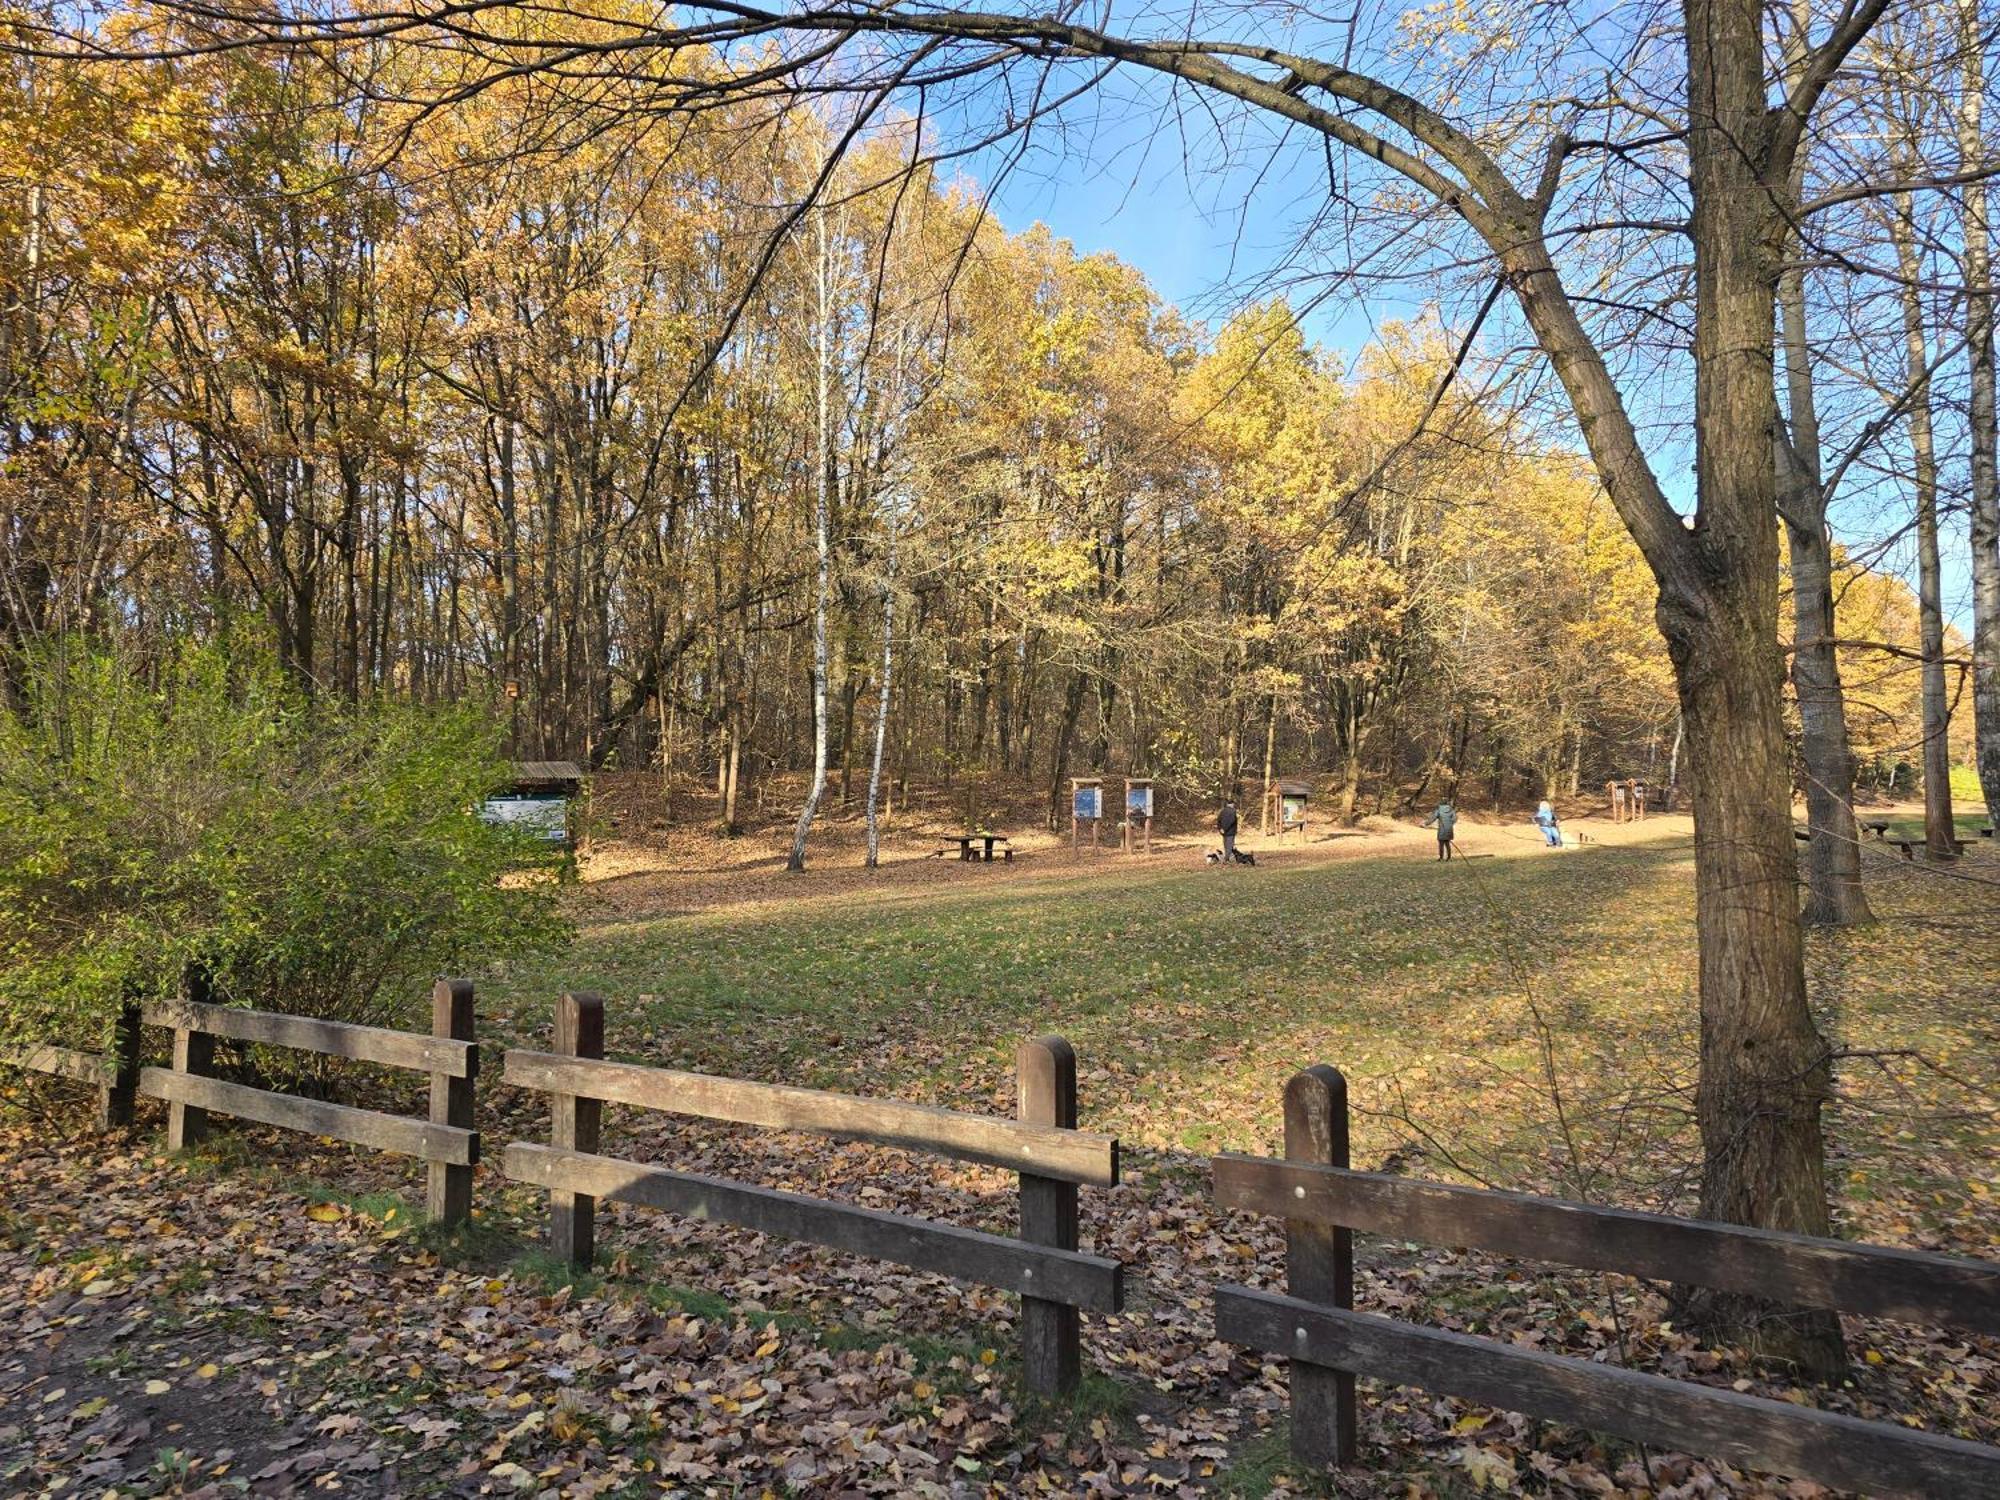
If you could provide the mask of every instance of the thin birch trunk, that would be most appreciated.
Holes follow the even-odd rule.
[[[879,827],[878,812],[888,724],[892,699],[892,678],[894,663],[894,633],[899,531],[894,516],[890,519],[887,541],[886,576],[883,588],[883,642],[878,703],[866,804],[866,867],[875,869],[879,863]]]
[[[816,475],[814,513],[816,567],[813,622],[812,704],[814,725],[814,759],[812,777],[786,866],[788,871],[804,871],[807,840],[826,786],[829,759],[828,688],[829,666],[829,609],[831,586],[831,514],[834,462],[832,423],[832,302],[831,233],[824,207],[816,215],[815,291],[816,295]]]

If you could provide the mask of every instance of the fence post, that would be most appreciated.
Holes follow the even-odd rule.
[[[1292,1416],[1291,1449],[1296,1458],[1317,1465],[1339,1465],[1354,1460],[1356,1439],[1355,1373],[1293,1361],[1290,1368]],[[1298,1072],[1287,1083],[1284,1096],[1285,1159],[1347,1168],[1350,1163],[1346,1080],[1338,1070],[1322,1063]],[[1351,1309],[1353,1305],[1352,1230],[1288,1218],[1286,1222],[1288,1291],[1292,1297]]]
[[[172,1070],[177,1073],[206,1077],[213,1070],[214,1035],[188,1027],[176,1027],[173,1034]],[[209,1120],[207,1110],[178,1102],[169,1102],[167,1144],[169,1151],[179,1151],[197,1145],[207,1137]],[[185,998],[192,1004],[209,1003],[213,996],[207,973],[198,968],[190,968],[185,985]]]
[[[427,1163],[426,1213],[429,1220],[449,1226],[463,1222],[470,1216],[474,1167],[434,1161]],[[439,1072],[430,1073],[429,1121],[462,1129],[474,1129],[478,1054],[476,1046],[469,1053],[466,1075],[462,1078]],[[465,980],[439,978],[432,992],[432,1036],[466,1042],[475,1041],[475,999],[473,983]]]
[[[109,1060],[113,1070],[112,1080],[99,1091],[98,1124],[100,1129],[126,1128],[134,1123],[137,1085],[140,1062],[140,1007],[129,1001],[122,1004],[113,1030]]]
[[[550,1196],[550,1238],[552,1254],[574,1267],[588,1269],[594,1261],[594,1197],[554,1190]],[[604,1030],[603,1001],[599,995],[584,993],[565,993],[557,1001],[553,1050],[562,1055],[594,1059],[603,1057]],[[593,1097],[552,1095],[552,1146],[591,1154],[598,1150],[601,1102]]]
[[[1080,1319],[1078,1308],[1025,1295],[1021,1306],[1024,1374],[1029,1390],[1052,1396],[1072,1390],[1081,1378]],[[1071,1045],[1061,1036],[1047,1036],[1024,1043],[1017,1053],[1017,1117],[1024,1123],[1067,1129],[1077,1127],[1076,1059]],[[1021,1238],[1027,1242],[1069,1250],[1078,1249],[1078,1185],[1022,1172],[1019,1181]]]

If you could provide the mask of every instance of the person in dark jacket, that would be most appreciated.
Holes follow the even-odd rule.
[[[1235,839],[1238,826],[1238,816],[1232,801],[1225,800],[1218,814],[1216,824],[1222,838],[1225,864],[1237,862]]]
[[[1456,816],[1456,809],[1450,801],[1439,802],[1432,814],[1425,820],[1422,826],[1428,827],[1435,825],[1437,832],[1439,860],[1451,860],[1452,854]]]

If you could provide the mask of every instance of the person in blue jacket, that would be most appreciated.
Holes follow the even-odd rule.
[[[1428,827],[1435,825],[1437,831],[1438,849],[1438,859],[1449,861],[1452,857],[1455,824],[1457,813],[1452,803],[1448,800],[1439,803],[1433,812],[1421,826]]]
[[[1549,800],[1542,800],[1532,820],[1541,830],[1549,847],[1563,847],[1563,839],[1558,818]]]

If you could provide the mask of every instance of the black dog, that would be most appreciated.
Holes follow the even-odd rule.
[[[1254,855],[1248,851],[1239,849],[1234,852],[1234,859],[1236,863],[1255,866],[1256,862]],[[1223,850],[1211,850],[1205,856],[1206,862],[1211,865],[1217,865],[1227,862]]]

